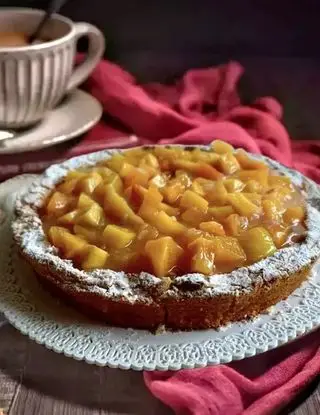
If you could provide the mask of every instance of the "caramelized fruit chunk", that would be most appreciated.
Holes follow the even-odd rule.
[[[225,231],[222,224],[219,223],[215,221],[207,221],[209,222],[204,222],[200,223],[199,228],[205,232],[209,233],[214,235],[223,236],[225,235]]]
[[[183,195],[180,201],[180,206],[183,208],[194,208],[202,212],[206,213],[209,204],[208,201],[201,196],[194,192],[190,190],[187,190]]]
[[[63,225],[71,225],[75,224],[76,219],[79,214],[79,210],[74,210],[65,214],[58,218],[57,223]]]
[[[72,259],[78,255],[81,255],[85,250],[87,246],[86,241],[79,237],[70,233],[66,229],[54,226],[52,226],[49,231],[49,236],[52,243],[60,249],[61,249],[65,258]]]
[[[201,237],[191,243],[188,247],[192,254],[191,263],[191,271],[197,273],[201,273],[207,275],[212,274],[215,269],[214,258],[215,258],[214,249],[212,241],[206,239]]]
[[[142,218],[136,215],[125,199],[117,193],[113,186],[109,184],[106,187],[105,191],[104,204],[104,208],[106,212],[110,212],[117,217],[136,224],[142,224],[143,222]]]
[[[86,257],[81,263],[81,267],[85,270],[91,270],[99,268],[104,268],[107,259],[109,255],[106,251],[102,249],[92,245],[89,245],[87,249],[87,253]]]
[[[214,151],[219,154],[229,153],[233,154],[234,150],[233,146],[221,140],[216,140],[212,142],[211,145]]]
[[[74,233],[82,238],[86,239],[89,243],[94,244],[99,244],[100,242],[101,236],[100,231],[95,228],[91,228],[82,226],[77,224],[75,224],[73,228]]]
[[[183,212],[181,216],[181,219],[190,226],[195,226],[195,227],[199,226],[200,223],[206,220],[206,214],[193,208],[190,208]]]
[[[261,212],[261,208],[254,203],[249,200],[246,196],[241,193],[234,193],[228,195],[228,199],[230,203],[238,214],[250,218],[253,216],[258,216]]]
[[[240,149],[235,152],[235,156],[239,163],[242,169],[255,170],[262,169],[266,169],[266,164],[262,161],[256,160],[247,154],[245,150]]]
[[[230,214],[224,221],[224,227],[228,235],[233,236],[238,236],[242,231],[246,230],[246,229],[248,225],[248,221],[247,217],[243,216],[241,216],[238,214]]]
[[[115,249],[119,249],[127,247],[135,238],[136,234],[128,229],[120,226],[109,224],[111,225],[107,225],[103,233],[102,237],[107,246]]]
[[[91,172],[89,176],[82,178],[78,181],[76,189],[81,192],[87,193],[88,194],[92,194],[97,186],[103,181],[102,177],[96,172]]]
[[[217,266],[221,266],[224,270],[229,271],[238,267],[244,264],[246,260],[246,255],[244,251],[240,245],[238,239],[231,237],[226,237],[216,236],[213,242],[215,257],[215,261]]]
[[[261,227],[256,227],[247,231],[240,236],[240,242],[247,256],[248,263],[253,263],[258,261],[271,255],[276,251],[276,247],[270,234],[265,228]]]
[[[145,250],[147,254],[150,259],[156,276],[161,277],[168,275],[171,270],[178,265],[179,260],[183,254],[183,249],[176,243],[172,237],[166,236],[167,237],[162,237],[156,240],[151,240],[146,243]]]
[[[64,194],[58,191],[55,191],[50,198],[49,202],[47,203],[46,210],[48,215],[60,216],[61,215],[66,212],[68,208],[71,201],[70,197],[66,194]]]
[[[240,170],[240,164],[232,153],[228,153],[221,155],[221,156],[217,162],[216,165],[220,171],[227,175],[230,175],[234,173],[239,170]]]
[[[85,212],[77,216],[76,221],[77,223],[81,225],[85,225],[89,226],[96,227],[103,225],[104,221],[104,213],[102,208],[96,203],[95,203],[89,207]]]

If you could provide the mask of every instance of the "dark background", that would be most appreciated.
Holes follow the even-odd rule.
[[[170,81],[191,67],[204,67],[223,63],[233,59],[240,61],[247,69],[240,85],[241,94],[245,103],[256,96],[272,95],[279,99],[285,108],[285,122],[293,138],[313,139],[320,138],[319,104],[320,100],[320,2],[316,0],[242,0],[178,0],[155,2],[148,0],[69,0],[60,12],[77,21],[88,21],[96,25],[105,33],[107,40],[106,57],[116,61],[136,75],[142,81]],[[0,0],[0,6],[21,6],[45,8],[47,0]]]

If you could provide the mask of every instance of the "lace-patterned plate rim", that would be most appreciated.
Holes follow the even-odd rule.
[[[78,360],[84,360],[91,364],[125,369],[144,370],[175,370],[213,365],[238,360],[258,354],[285,344],[320,327],[320,272],[316,270],[310,280],[292,294],[288,300],[278,304],[269,314],[262,315],[253,321],[235,323],[218,331],[213,330],[176,333],[165,333],[156,335],[143,331],[102,326],[92,323],[62,304],[57,307],[57,301],[42,290],[30,270],[26,270],[26,266],[18,257],[12,246],[12,238],[8,220],[0,228],[2,239],[0,253],[0,283],[2,287],[0,294],[0,309],[12,325],[35,341],[55,351]],[[8,210],[13,208],[15,190],[23,191],[33,178],[25,176],[24,178],[18,177],[19,185],[12,180],[10,186],[5,183],[0,186],[0,195],[4,195],[3,189],[6,185],[9,196],[4,204]]]

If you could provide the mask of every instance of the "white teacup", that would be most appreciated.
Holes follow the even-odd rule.
[[[41,37],[45,42],[23,46],[6,47],[0,46],[0,128],[20,128],[29,126],[41,120],[49,110],[55,107],[65,94],[75,88],[87,78],[96,66],[104,52],[105,43],[103,34],[95,27],[87,23],[74,23],[67,18],[59,15],[54,15],[42,30]],[[33,9],[15,8],[0,8],[0,32],[12,32],[32,34],[43,15],[43,11]],[[88,55],[82,63],[74,69],[74,63],[76,51],[77,41],[81,36],[87,36],[89,41]]]

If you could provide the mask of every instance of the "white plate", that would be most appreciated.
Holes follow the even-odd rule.
[[[0,227],[0,310],[16,328],[36,341],[55,351],[80,360],[99,365],[125,369],[146,370],[177,370],[183,368],[203,367],[245,358],[273,349],[317,328],[320,324],[320,270],[314,271],[312,277],[287,300],[274,307],[271,313],[262,315],[253,321],[235,323],[219,331],[211,330],[160,334],[155,336],[147,331],[109,327],[91,321],[59,302],[44,291],[37,281],[32,271],[18,256],[13,244],[10,229],[10,218],[16,191],[21,192],[34,176],[23,175],[0,185],[0,204],[7,213],[6,219]]]
[[[0,141],[0,154],[11,154],[20,152],[33,151],[45,148],[74,138],[84,133],[94,126],[100,119],[103,111],[100,103],[91,95],[81,90],[76,89],[63,100],[60,105],[48,113],[44,120],[35,126],[27,130],[17,133],[17,136],[4,141]]]

